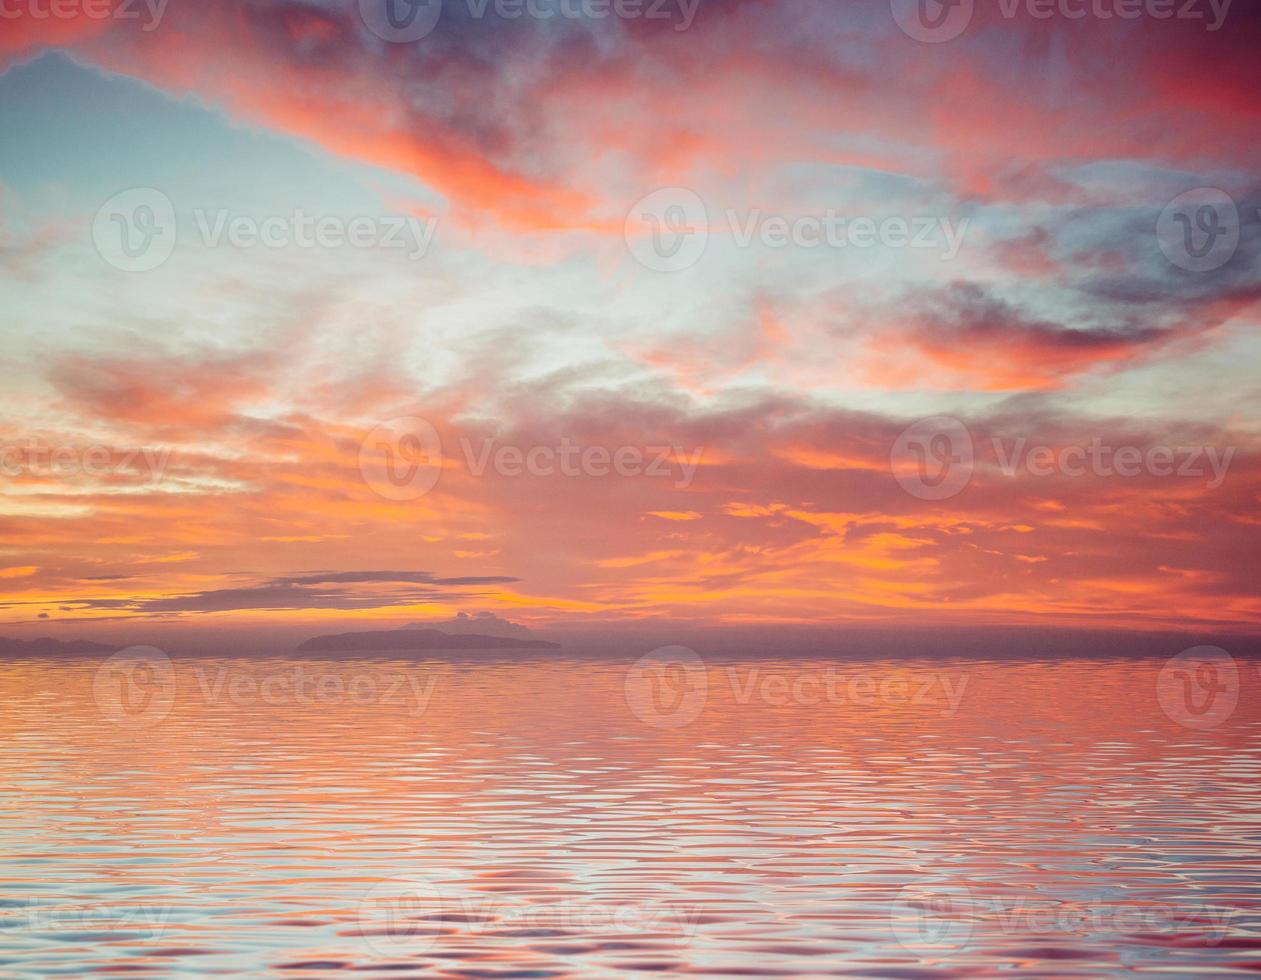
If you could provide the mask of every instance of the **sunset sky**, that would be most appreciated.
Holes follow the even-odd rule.
[[[1244,4],[1191,4],[1203,18],[1031,16],[1025,6],[978,2],[958,37],[925,42],[900,26],[901,2],[663,2],[652,16],[505,16],[504,3],[443,0],[431,33],[408,42],[381,38],[364,3],[171,2],[108,16],[0,18],[0,450],[0,635],[87,638],[143,627],[397,626],[482,610],[540,629],[568,624],[1026,625],[1261,634],[1257,555],[1261,536],[1261,16]],[[920,419],[958,419],[976,457],[967,485],[937,500],[906,490],[903,431]],[[149,270],[127,270],[103,243],[116,195],[138,189],[171,201],[178,229],[169,258]],[[380,426],[423,418],[441,442],[434,487],[393,500],[373,476]],[[210,230],[301,215],[399,229],[405,243],[243,245]],[[1160,233],[1188,191],[1237,207],[1230,253],[1198,265]],[[643,200],[666,188],[665,230],[687,227],[704,249],[663,270],[644,260]],[[1136,471],[1063,465],[1065,449],[1095,445],[1142,456]],[[891,232],[873,241],[820,242],[814,231],[829,214]],[[574,446],[581,472],[516,472],[498,449],[552,459]],[[602,474],[600,459],[622,450],[644,471]],[[925,231],[921,246],[898,240],[899,222]],[[1054,465],[1025,465],[1034,446]]]

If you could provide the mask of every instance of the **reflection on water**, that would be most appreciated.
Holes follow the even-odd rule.
[[[1165,668],[1157,662],[939,662],[699,661],[678,650],[638,664],[587,660],[448,662],[187,659],[170,662],[156,652],[119,660],[25,661],[0,664],[3,816],[0,821],[0,973],[183,972],[326,974],[342,969],[385,976],[582,977],[659,973],[722,976],[1089,976],[1138,970],[1193,977],[1261,969],[1259,754],[1261,680],[1253,663]]]

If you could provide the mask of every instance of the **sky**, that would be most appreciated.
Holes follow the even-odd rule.
[[[708,627],[1045,627],[1259,634],[1261,214],[1261,15],[1240,0],[1006,0],[810,2],[806,0],[380,0],[274,3],[233,0],[2,0],[0,33],[0,634],[87,637],[145,629],[386,628],[483,611],[535,628],[679,623]]]

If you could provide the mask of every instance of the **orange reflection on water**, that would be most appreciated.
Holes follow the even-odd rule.
[[[285,971],[300,976],[356,968],[429,976],[621,976],[635,972],[812,976],[1050,973],[1061,976],[1164,969],[1191,975],[1255,968],[1258,958],[1258,671],[1241,660],[1234,675],[1148,661],[913,661],[496,659],[446,661],[162,658],[136,660],[28,660],[0,666],[4,740],[3,909],[6,966],[28,971]]]

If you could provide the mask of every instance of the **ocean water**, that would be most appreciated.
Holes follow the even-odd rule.
[[[101,973],[509,978],[664,976],[758,977],[1209,976],[1261,971],[1261,680],[1256,663],[1197,655],[1181,661],[928,661],[726,660],[670,650],[644,661],[505,657],[459,662],[400,660],[176,659],[141,650],[112,658],[10,661],[1,665],[0,975],[43,976]]]

